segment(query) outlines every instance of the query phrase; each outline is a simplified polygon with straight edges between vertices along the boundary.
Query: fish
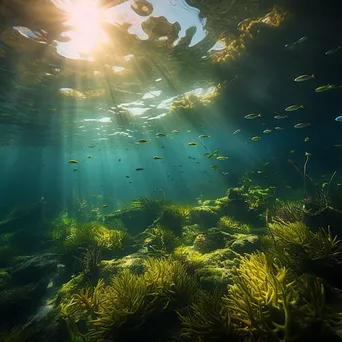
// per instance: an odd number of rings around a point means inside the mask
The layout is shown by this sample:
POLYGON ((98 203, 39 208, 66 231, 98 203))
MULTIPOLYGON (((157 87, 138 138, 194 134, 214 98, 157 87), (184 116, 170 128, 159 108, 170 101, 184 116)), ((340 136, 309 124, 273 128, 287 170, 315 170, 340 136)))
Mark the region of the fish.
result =
POLYGON ((90 159, 93 157, 91 155, 87 155, 87 158, 90 159))
POLYGON ((181 133, 180 132, 179 130, 172 130, 172 133, 177 134, 181 133))
POLYGON ((337 117, 336 116, 335 121, 340 122, 342 122, 342 115, 341 115, 337 117))
POLYGON ((189 141, 188 146, 196 146, 199 144, 195 142, 190 142, 189 141))
POLYGON ((263 115, 259 114, 256 114, 252 113, 251 114, 245 115, 245 119, 254 119, 259 118, 263 115))
POLYGON ((286 108, 285 111, 289 112, 296 111, 302 108, 304 108, 304 105, 294 104, 296 105, 291 105, 286 108))
POLYGON ((288 117, 285 113, 284 115, 282 114, 278 114, 273 117, 276 119, 284 119, 288 117))
POLYGON ((272 131, 273 130, 267 129, 266 129, 262 132, 265 134, 270 134, 272 131))
POLYGON ((311 125, 310 123, 299 123, 295 125, 294 128, 305 128, 311 125))
POLYGON ((259 136, 255 136, 250 139, 254 142, 258 142, 257 141, 261 140, 261 137, 259 136))
POLYGON ((229 158, 226 156, 217 156, 216 159, 221 161, 226 160, 229 158))
POLYGON ((337 52, 337 51, 341 49, 341 46, 337 46, 337 47, 331 49, 325 52, 325 55, 330 55, 337 52))
POLYGON ((215 150, 212 154, 209 154, 207 158, 210 159, 214 158, 212 157, 217 157, 217 156, 219 152, 219 150, 215 150))
POLYGON ((167 137, 167 134, 163 133, 157 133, 156 136, 159 137, 167 137))
POLYGON ((299 44, 304 42, 309 38, 306 36, 304 36, 302 37, 295 42, 294 44, 299 44))
POLYGON ((295 45, 305 42, 308 38, 307 36, 303 36, 293 43, 290 44, 286 44, 285 47, 286 48, 292 49, 295 45))
POLYGON ((216 165, 213 165, 209 167, 214 171, 219 171, 221 169, 220 166, 216 165))
POLYGON ((134 170, 139 171, 141 171, 145 169, 143 168, 137 168, 134 170))
POLYGON ((140 139, 136 142, 141 143, 145 143, 149 141, 145 139, 144 139, 140 139))
POLYGON ((101 206, 104 208, 107 208, 109 206, 105 204, 101 206))
POLYGON ((158 156, 153 156, 153 159, 158 160, 162 160, 162 157, 158 156))
POLYGON ((276 130, 280 131, 285 129, 282 127, 276 126, 275 129, 276 130))
POLYGON ((241 132, 241 129, 238 129, 234 131, 233 134, 234 135, 235 135, 241 132))
POLYGON ((330 84, 326 84, 328 85, 324 85, 316 88, 315 91, 316 92, 324 92, 329 90, 332 89, 336 88, 338 86, 335 86, 330 84))
POLYGON ((304 140, 305 143, 308 143, 310 140, 309 136, 308 138, 307 136, 304 140))
POLYGON ((210 138, 210 135, 201 135, 197 138, 210 138))
POLYGON ((307 75, 303 75, 299 76, 294 79, 295 82, 302 82, 307 81, 316 77, 315 76, 314 74, 309 75, 308 73, 307 75))
POLYGON ((67 162, 70 164, 78 164, 80 163, 76 160, 72 159, 67 162))

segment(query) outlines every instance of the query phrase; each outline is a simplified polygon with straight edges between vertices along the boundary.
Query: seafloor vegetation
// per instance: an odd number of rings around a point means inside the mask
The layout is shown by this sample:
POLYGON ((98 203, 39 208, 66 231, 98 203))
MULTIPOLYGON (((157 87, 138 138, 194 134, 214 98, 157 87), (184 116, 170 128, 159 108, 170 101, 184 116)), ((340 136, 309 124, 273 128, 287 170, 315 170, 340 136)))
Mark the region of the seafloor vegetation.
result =
POLYGON ((78 211, 72 216, 66 212, 61 212, 50 221, 42 213, 43 201, 28 208, 15 210, 0 222, 0 295, 1 341, 237 341, 340 341, 339 332, 342 322, 342 279, 340 229, 342 214, 340 197, 327 190, 319 190, 302 202, 283 202, 274 196, 274 190, 253 185, 228 189, 224 197, 213 200, 200 201, 197 206, 172 203, 166 199, 140 198, 133 202, 130 207, 104 215, 94 208, 86 211, 80 216, 78 211))

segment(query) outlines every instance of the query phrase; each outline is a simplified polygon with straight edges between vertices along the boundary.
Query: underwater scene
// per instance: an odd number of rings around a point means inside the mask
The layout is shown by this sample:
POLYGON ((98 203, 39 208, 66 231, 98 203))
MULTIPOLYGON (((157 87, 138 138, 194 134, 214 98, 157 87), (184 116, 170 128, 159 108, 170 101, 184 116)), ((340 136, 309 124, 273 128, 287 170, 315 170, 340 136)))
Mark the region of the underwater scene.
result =
POLYGON ((0 342, 7 342, 224 342, 283 342, 342 341, 342 1, 335 0, 0 0, 0 342))

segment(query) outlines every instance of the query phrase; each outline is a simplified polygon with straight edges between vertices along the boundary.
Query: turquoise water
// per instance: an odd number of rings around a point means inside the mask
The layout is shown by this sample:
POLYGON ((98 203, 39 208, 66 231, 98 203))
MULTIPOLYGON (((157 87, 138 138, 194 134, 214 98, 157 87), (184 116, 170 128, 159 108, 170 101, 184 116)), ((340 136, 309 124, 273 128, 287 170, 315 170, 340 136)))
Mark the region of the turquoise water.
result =
MULTIPOLYGON (((128 1, 52 0, 20 3, 16 1, 0 3, 0 301, 0 331, 3 341, 127 341, 139 339, 153 341, 222 341, 228 338, 239 341, 289 341, 281 333, 267 334, 265 326, 241 328, 248 334, 239 334, 233 312, 228 311, 236 325, 230 328, 220 321, 215 328, 202 326, 191 305, 206 297, 209 302, 234 292, 236 271, 242 255, 260 251, 280 261, 279 267, 287 267, 299 277, 303 274, 323 279, 325 290, 337 302, 333 288, 340 289, 341 281, 321 270, 339 267, 338 261, 312 254, 313 250, 326 251, 327 240, 315 240, 320 228, 332 228, 328 240, 336 242, 340 235, 342 177, 341 173, 342 125, 340 100, 342 88, 340 3, 336 1, 238 1, 132 0, 128 1), (110 316, 116 310, 105 301, 93 303, 85 314, 63 306, 83 291, 108 299, 104 293, 112 293, 111 278, 119 280, 123 269, 129 269, 128 282, 137 289, 140 283, 132 275, 143 278, 149 291, 144 298, 151 298, 159 286, 166 292, 145 307, 140 316, 118 314, 119 319, 110 316), (181 262, 189 289, 179 295, 181 306, 154 277, 158 267, 177 279, 183 275, 172 262, 181 262), (285 240, 292 246, 285 246, 272 224, 282 224, 287 232, 304 232, 303 227, 292 222, 307 224, 306 241, 285 240), (111 331, 105 324, 100 328, 91 320, 104 319, 106 313, 113 319, 111 331), (177 313, 197 317, 188 325, 177 318, 177 313), (79 279, 73 290, 63 291, 74 279, 79 279), (305 249, 300 258, 291 243, 305 249), (292 255, 294 261, 285 261, 278 254, 292 255), (276 244, 277 255, 269 245, 270 238, 276 244), (160 317, 147 314, 150 306, 160 317), (329 260, 324 264, 315 264, 320 259, 329 260), (154 331, 154 322, 162 328, 154 331), (219 294, 211 293, 217 286, 219 294)), ((295 341, 312 339, 311 335, 304 333, 295 341)), ((318 335, 320 340, 333 340, 332 335, 318 335)), ((121 309, 134 310, 123 300, 121 309)), ((302 283, 294 293, 307 288, 302 283)), ((205 307, 207 312, 224 310, 205 307)), ((111 299, 118 306, 119 298, 111 299)))

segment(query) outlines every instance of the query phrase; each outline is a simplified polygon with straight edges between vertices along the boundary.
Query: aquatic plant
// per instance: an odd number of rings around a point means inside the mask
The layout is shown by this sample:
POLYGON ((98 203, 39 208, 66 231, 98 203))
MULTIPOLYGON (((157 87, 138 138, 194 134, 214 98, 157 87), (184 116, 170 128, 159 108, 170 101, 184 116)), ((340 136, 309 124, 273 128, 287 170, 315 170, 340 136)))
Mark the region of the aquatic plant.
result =
POLYGON ((179 244, 179 238, 169 229, 164 228, 160 226, 158 226, 151 229, 148 234, 149 235, 147 239, 144 242, 148 244, 148 248, 153 251, 159 253, 171 253, 179 244))
POLYGON ((100 271, 101 253, 100 249, 96 247, 95 247, 91 249, 87 249, 85 253, 83 255, 83 259, 81 260, 80 261, 83 269, 84 279, 89 280, 92 285, 95 286, 99 279, 100 275, 100 271))
POLYGON ((159 304, 165 311, 166 307, 169 310, 183 307, 189 303, 198 290, 198 284, 192 276, 188 275, 184 266, 178 261, 170 258, 155 259, 151 258, 146 261, 146 271, 143 276, 151 292, 157 296, 159 304))
POLYGON ((195 342, 210 341, 222 341, 231 338, 233 334, 231 327, 227 309, 224 305, 222 298, 222 294, 218 291, 210 292, 204 291, 200 291, 196 296, 192 304, 182 312, 178 312, 179 317, 182 325, 181 333, 181 337, 195 342))
POLYGON ((157 220, 152 225, 160 225, 172 231, 177 235, 181 234, 183 226, 185 226, 187 222, 188 217, 190 210, 189 206, 172 204, 167 204, 164 208, 157 220))
POLYGON ((275 204, 273 216, 272 220, 274 221, 295 222, 302 221, 304 217, 304 213, 303 206, 302 204, 298 202, 294 202, 284 201, 277 200, 275 204))
POLYGON ((144 212, 148 215, 150 215, 156 217, 160 215, 166 203, 167 202, 163 199, 161 200, 148 197, 139 197, 138 199, 133 201, 131 205, 132 209, 140 210, 144 212))
POLYGON ((82 249, 92 248, 96 247, 100 249, 103 254, 110 254, 114 251, 120 250, 130 243, 130 238, 126 232, 115 230, 111 230, 97 222, 89 222, 87 223, 79 223, 71 227, 69 234, 65 239, 62 244, 64 251, 69 254, 75 255, 76 257, 80 257, 82 249))
POLYGON ((205 263, 203 256, 200 252, 195 251, 192 247, 182 246, 180 246, 175 249, 173 253, 173 257, 175 260, 179 260, 186 268, 188 270, 191 272, 200 267, 205 263))
POLYGON ((341 251, 341 244, 337 237, 332 235, 329 228, 325 230, 322 228, 317 232, 313 232, 302 222, 294 222, 292 223, 280 222, 268 224, 270 242, 272 239, 274 244, 270 243, 268 249, 271 253, 285 264, 295 268, 306 266, 307 267, 309 262, 323 262, 327 265, 339 264, 339 262, 341 251))
POLYGON ((219 228, 228 233, 234 233, 249 234, 251 230, 249 226, 233 219, 233 218, 226 216, 221 216, 218 223, 218 228, 219 228))
POLYGON ((229 286, 228 295, 224 297, 224 301, 228 308, 229 315, 233 329, 244 338, 269 341, 291 341, 300 337, 304 338, 310 333, 310 329, 314 329, 319 334, 331 318, 338 318, 339 314, 330 314, 325 305, 325 293, 323 284, 318 278, 314 279, 306 276, 299 278, 287 267, 278 265, 263 253, 259 252, 243 257, 237 272, 237 276, 233 285, 229 286))
POLYGON ((149 324, 154 319, 165 312, 172 312, 185 306, 192 300, 198 289, 198 285, 194 278, 188 275, 183 265, 178 261, 168 258, 164 259, 146 259, 145 264, 145 272, 141 275, 134 275, 127 269, 113 278, 108 285, 104 286, 101 279, 95 287, 90 285, 81 289, 70 298, 62 303, 60 307, 63 316, 66 322, 71 336, 81 337, 88 341, 113 340, 125 340, 142 329, 145 324, 149 324), (84 332, 79 329, 83 326, 88 328, 84 332))

